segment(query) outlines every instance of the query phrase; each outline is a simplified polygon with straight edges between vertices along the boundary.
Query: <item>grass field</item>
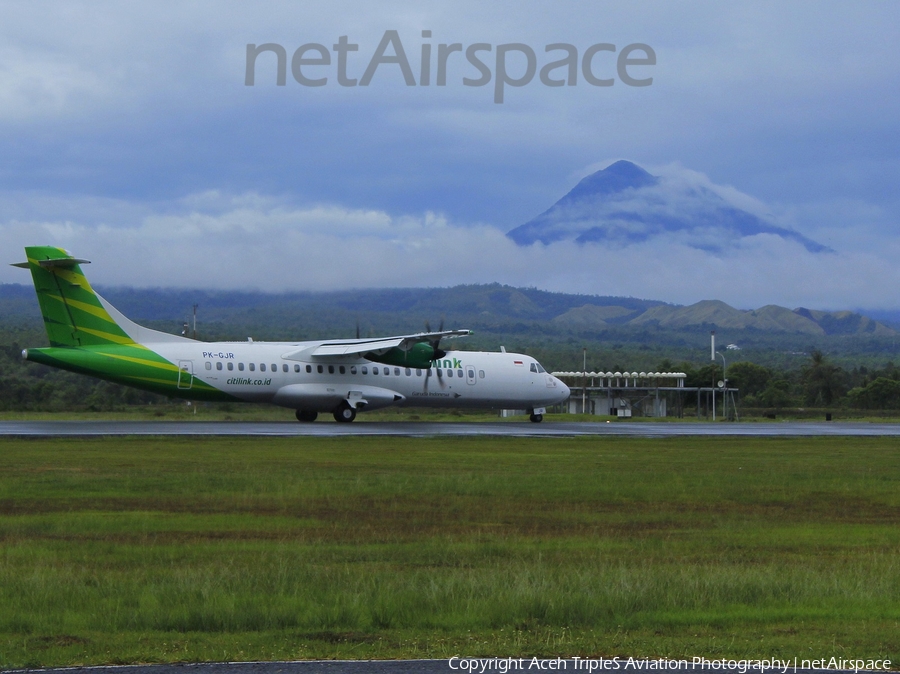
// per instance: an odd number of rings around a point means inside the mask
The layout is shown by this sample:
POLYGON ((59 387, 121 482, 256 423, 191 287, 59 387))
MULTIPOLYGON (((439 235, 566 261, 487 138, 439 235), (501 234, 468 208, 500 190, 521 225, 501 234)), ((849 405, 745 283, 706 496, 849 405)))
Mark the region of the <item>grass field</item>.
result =
POLYGON ((886 657, 900 663, 900 448, 896 439, 669 439, 382 439, 110 439, 95 440, 3 440, 0 448, 0 664, 6 667, 109 663, 263 659, 555 655, 787 657, 886 657))

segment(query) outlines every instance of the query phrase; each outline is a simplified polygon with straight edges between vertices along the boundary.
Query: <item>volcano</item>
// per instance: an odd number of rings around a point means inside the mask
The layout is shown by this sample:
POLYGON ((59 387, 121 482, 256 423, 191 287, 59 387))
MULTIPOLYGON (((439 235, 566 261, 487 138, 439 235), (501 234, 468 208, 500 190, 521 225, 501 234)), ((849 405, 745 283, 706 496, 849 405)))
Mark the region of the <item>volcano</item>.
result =
POLYGON ((660 239, 711 252, 721 252, 749 237, 772 235, 801 245, 812 254, 834 251, 790 228, 779 225, 769 216, 751 212, 721 194, 712 186, 698 179, 654 176, 636 164, 622 159, 584 178, 570 191, 547 210, 528 222, 507 232, 507 236, 523 247, 537 243, 550 244, 560 241, 574 241, 581 244, 605 244, 618 247, 660 239))

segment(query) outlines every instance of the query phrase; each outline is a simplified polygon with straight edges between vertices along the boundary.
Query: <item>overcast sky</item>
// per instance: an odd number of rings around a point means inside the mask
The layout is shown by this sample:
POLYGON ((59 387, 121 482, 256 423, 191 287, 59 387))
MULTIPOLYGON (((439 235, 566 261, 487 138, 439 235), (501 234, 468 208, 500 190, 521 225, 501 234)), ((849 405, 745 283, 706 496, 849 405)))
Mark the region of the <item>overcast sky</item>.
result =
MULTIPOLYGON (((50 243, 93 261, 88 276, 97 284, 284 290, 495 282, 563 291, 636 296, 686 304, 715 297, 745 309, 771 304, 829 309, 900 309, 900 188, 900 4, 893 2, 463 2, 180 2, 0 2, 0 247, 5 262, 20 262, 23 245, 50 243), (681 175, 719 190, 836 251, 818 255, 773 236, 759 236, 714 256, 661 239, 619 248, 564 243, 520 249, 503 235, 546 209, 586 175, 618 159, 630 159, 656 174, 681 175), (407 86, 399 63, 379 64, 367 86, 341 86, 336 45, 342 35, 359 49, 347 53, 345 78, 361 80, 386 31, 396 31, 417 86, 407 86), (498 44, 523 43, 535 53, 536 73, 529 84, 505 87, 497 104, 498 44), (445 86, 436 86, 439 44, 491 45, 479 54, 492 78, 485 86, 465 86, 481 74, 462 52, 448 55, 445 86), (545 65, 566 55, 545 46, 572 44, 579 60, 574 86, 547 87, 538 74, 545 65), (301 86, 292 75, 291 57, 301 44, 324 44, 331 64, 300 66, 305 77, 328 79, 322 87, 301 86), (278 43, 287 55, 286 83, 278 87, 274 52, 257 58, 254 86, 245 85, 247 44, 278 43), (635 42, 652 48, 656 65, 630 65, 625 73, 653 84, 628 87, 617 69, 617 54, 635 42), (581 71, 581 56, 594 44, 613 44, 617 52, 599 51, 592 61, 593 77, 614 80, 613 86, 592 86, 581 71), (421 85, 422 44, 431 48, 430 85, 421 85)), ((506 53, 508 78, 525 75, 526 54, 506 53)), ((21 271, 2 265, 0 282, 28 282, 21 271)), ((566 79, 565 66, 550 75, 566 79)))

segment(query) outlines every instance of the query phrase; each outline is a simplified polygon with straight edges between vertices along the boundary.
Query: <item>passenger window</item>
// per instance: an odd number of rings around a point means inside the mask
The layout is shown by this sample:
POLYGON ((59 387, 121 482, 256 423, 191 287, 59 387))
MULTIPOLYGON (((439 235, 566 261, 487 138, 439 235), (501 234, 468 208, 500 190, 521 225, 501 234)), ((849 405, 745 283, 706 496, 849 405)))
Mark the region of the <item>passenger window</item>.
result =
POLYGON ((485 371, 483 370, 479 370, 479 378, 484 379, 485 377, 485 371))
POLYGON ((272 364, 271 366, 271 370, 272 372, 276 372, 278 371, 277 364, 272 364))
POLYGON ((351 366, 350 369, 350 373, 351 375, 355 375, 357 374, 357 370, 356 366, 351 366))
POLYGON ((470 380, 475 378, 475 372, 474 368, 468 368, 467 371, 467 376, 470 380))
POLYGON ((223 368, 222 363, 223 362, 219 361, 217 362, 216 363, 216 369, 221 371, 223 368))
POLYGON ((389 376, 390 374, 390 368, 386 367, 383 368, 384 372, 384 375, 389 376))
POLYGON ((205 364, 205 368, 208 370, 212 370, 212 366, 211 362, 206 362, 205 364))
POLYGON ((400 369, 395 367, 394 370, 394 375, 396 376, 400 376, 400 369))
POLYGON ((410 368, 406 368, 405 371, 406 376, 411 376, 411 370, 410 368))
POLYGON ((341 365, 343 366, 339 366, 339 373, 342 374, 346 374, 346 370, 345 366, 341 365))
POLYGON ((300 368, 299 364, 294 364, 294 371, 295 373, 299 373, 300 372, 300 368))
POLYGON ((368 370, 367 366, 362 366, 361 371, 363 375, 367 375, 368 374, 368 370))
POLYGON ((311 373, 312 371, 312 366, 310 365, 306 365, 305 369, 307 373, 311 373))
POLYGON ((443 376, 443 372, 442 369, 438 368, 436 369, 436 373, 438 377, 442 377, 443 376))
POLYGON ((461 369, 457 371, 457 377, 462 378, 463 376, 463 372, 461 369))
POLYGON ((379 374, 379 368, 376 366, 374 366, 372 370, 374 376, 379 374))
POLYGON ((321 374, 324 370, 322 365, 318 365, 317 368, 317 373, 321 374))
POLYGON ((447 372, 447 377, 453 378, 453 371, 452 369, 448 369, 447 372))
POLYGON ((232 362, 228 362, 227 364, 227 368, 229 371, 233 371, 234 369, 234 363, 232 362))
POLYGON ((238 363, 238 370, 240 371, 244 371, 244 364, 242 363, 238 363))
POLYGON ((262 363, 261 365, 260 363, 260 370, 261 372, 265 372, 266 370, 266 364, 262 363))
POLYGON ((416 376, 421 377, 422 375, 422 370, 418 368, 416 370, 416 376))
POLYGON ((289 368, 287 364, 283 364, 283 372, 288 372, 289 370, 289 368))
POLYGON ((330 374, 334 374, 334 367, 333 365, 329 365, 328 368, 328 373, 330 374))
POLYGON ((249 371, 255 371, 255 364, 251 362, 250 364, 249 362, 249 371))

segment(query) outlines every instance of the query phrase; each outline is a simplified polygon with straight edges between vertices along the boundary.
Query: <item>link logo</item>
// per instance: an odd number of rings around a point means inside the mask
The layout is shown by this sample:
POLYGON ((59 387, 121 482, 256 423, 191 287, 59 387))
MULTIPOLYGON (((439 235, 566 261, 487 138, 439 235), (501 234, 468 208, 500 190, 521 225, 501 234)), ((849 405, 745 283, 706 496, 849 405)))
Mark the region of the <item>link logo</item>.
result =
POLYGON ((458 369, 463 367, 462 361, 456 358, 451 358, 453 359, 435 360, 432 362, 432 366, 436 368, 453 369, 458 369))

